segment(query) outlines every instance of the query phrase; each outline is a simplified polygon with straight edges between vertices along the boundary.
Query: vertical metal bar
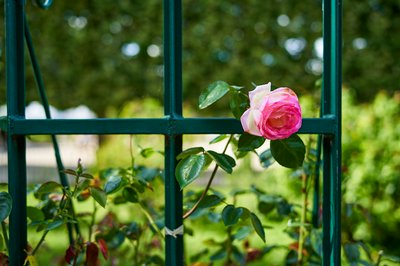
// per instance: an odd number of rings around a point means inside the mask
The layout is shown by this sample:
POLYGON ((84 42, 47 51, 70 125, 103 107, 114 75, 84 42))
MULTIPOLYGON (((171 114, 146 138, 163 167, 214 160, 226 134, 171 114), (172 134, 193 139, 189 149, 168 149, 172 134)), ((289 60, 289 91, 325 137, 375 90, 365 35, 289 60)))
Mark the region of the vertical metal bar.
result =
POLYGON ((323 114, 335 117, 335 132, 333 136, 325 136, 323 141, 324 155, 324 175, 323 179, 324 185, 323 194, 323 265, 340 265, 341 235, 341 134, 341 50, 342 40, 341 33, 342 5, 341 0, 323 0, 324 24, 323 28, 324 32, 324 65, 323 88, 323 114))
POLYGON ((318 134, 317 145, 317 156, 315 165, 314 182, 313 200, 312 219, 312 224, 314 228, 318 228, 320 223, 320 171, 322 147, 322 136, 318 134))
POLYGON ((10 218, 10 223, 9 230, 10 234, 9 253, 10 265, 15 266, 23 265, 26 256, 25 251, 27 244, 26 196, 26 147, 25 136, 17 135, 13 135, 12 121, 9 119, 16 116, 25 117, 25 80, 24 57, 24 1, 6 0, 5 5, 6 16, 5 20, 6 26, 6 75, 7 97, 7 114, 9 118, 8 133, 7 139, 8 145, 8 169, 9 191, 13 199, 13 206, 10 218))
MULTIPOLYGON (((173 230, 179 228, 182 224, 182 193, 175 179, 176 156, 182 151, 182 136, 165 136, 165 206, 165 227, 173 230)), ((180 235, 175 238, 166 234, 165 265, 172 266, 184 266, 183 245, 183 236, 180 235)))
POLYGON ((164 84, 165 88, 164 93, 164 114, 176 117, 182 117, 182 7, 181 0, 164 0, 164 68, 164 84))
MULTIPOLYGON (((181 0, 164 0, 163 4, 164 16, 164 111, 164 115, 174 118, 182 116, 182 61, 181 57, 182 49, 182 13, 181 0)), ((176 157, 182 150, 182 135, 175 135, 173 131, 173 124, 170 123, 169 134, 165 136, 165 226, 172 230, 181 226, 183 222, 182 217, 182 193, 178 184, 175 178, 176 157)), ((165 259, 166 265, 175 266, 179 266, 184 265, 183 246, 183 236, 180 235, 176 238, 166 235, 166 242, 165 259)))
MULTIPOLYGON (((43 80, 40 69, 39 64, 37 60, 29 27, 27 20, 25 15, 24 22, 24 28, 25 38, 27 45, 28 50, 38 89, 40 97, 45 113, 46 119, 51 119, 51 115, 48 101, 43 80)), ((66 174, 62 171, 64 168, 61 158, 59 147, 57 139, 55 135, 51 135, 58 172, 61 183, 63 187, 69 187, 69 183, 66 174)), ((68 235, 70 244, 73 244, 74 240, 73 236, 72 225, 71 223, 67 223, 68 235)), ((75 222, 74 226, 76 230, 77 234, 80 234, 79 224, 75 222)), ((70 211, 72 216, 75 217, 72 204, 70 211)))
POLYGON ((322 210, 323 212, 322 217, 323 239, 323 265, 326 266, 335 265, 330 263, 333 262, 333 244, 334 246, 333 240, 334 236, 333 233, 335 224, 332 222, 335 216, 334 209, 334 203, 332 201, 332 186, 333 188, 332 179, 333 179, 331 171, 332 166, 331 163, 331 159, 332 147, 331 136, 326 136, 326 134, 323 138, 323 193, 322 210))

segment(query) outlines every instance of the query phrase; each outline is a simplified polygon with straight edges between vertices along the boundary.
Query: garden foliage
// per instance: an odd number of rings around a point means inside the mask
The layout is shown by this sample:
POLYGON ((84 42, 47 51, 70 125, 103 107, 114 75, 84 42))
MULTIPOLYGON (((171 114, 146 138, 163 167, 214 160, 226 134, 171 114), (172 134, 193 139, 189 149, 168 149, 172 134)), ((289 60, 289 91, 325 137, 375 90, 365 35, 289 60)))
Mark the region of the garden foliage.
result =
MULTIPOLYGON (((316 157, 316 137, 306 137, 307 151, 303 165, 290 173, 276 167, 270 150, 258 143, 256 138, 234 136, 231 141, 234 146, 242 148, 233 156, 240 157, 245 153, 256 151, 262 166, 269 169, 262 172, 243 171, 232 163, 234 159, 224 155, 221 151, 207 150, 200 147, 186 150, 176 158, 181 160, 203 154, 206 165, 212 159, 226 172, 233 172, 229 179, 245 178, 246 182, 240 187, 225 188, 215 185, 185 222, 185 239, 194 249, 186 249, 188 264, 199 265, 217 264, 258 265, 281 264, 284 260, 287 265, 296 265, 300 259, 306 265, 319 265, 321 260, 321 231, 319 217, 314 224, 311 206, 316 157), (276 186, 273 193, 268 184, 276 186), (264 181, 253 180, 256 175, 264 181), (274 235, 287 235, 277 239, 274 235)), ((67 261, 72 265, 81 263, 124 264, 126 260, 163 266, 164 233, 163 212, 163 169, 138 165, 132 156, 130 166, 123 168, 107 168, 94 175, 87 174, 79 163, 77 169, 65 170, 76 180, 69 192, 53 181, 32 187, 31 191, 36 199, 28 207, 29 226, 46 239, 52 234, 59 235, 66 224, 70 224, 75 230, 76 241, 74 245, 35 240, 29 242, 32 247, 27 249, 28 261, 31 265, 48 261, 49 254, 67 261), (75 213, 69 213, 64 207, 72 202, 78 207, 75 213), (57 252, 44 252, 43 247, 57 252), (58 250, 63 244, 63 251, 58 250)), ((388 264, 399 262, 396 235, 399 220, 396 203, 398 186, 399 146, 391 140, 399 137, 398 129, 399 98, 378 94, 372 105, 353 105, 350 91, 344 90, 343 125, 343 207, 342 211, 343 263, 370 265, 388 264)), ((197 201, 202 194, 197 185, 188 184, 184 191, 185 210, 189 210, 197 201)), ((7 192, 1 192, 0 201, 3 229, 7 224, 7 218, 13 202, 7 192)), ((163 155, 150 147, 140 149, 136 157, 146 160, 163 155)), ((3 230, 1 242, 1 257, 6 261, 7 253, 7 232, 3 230)), ((222 134, 210 143, 226 142, 230 137, 222 134)), ((305 109, 312 105, 313 100, 307 97, 302 100, 305 109)), ((227 177, 217 175, 220 182, 227 177)))

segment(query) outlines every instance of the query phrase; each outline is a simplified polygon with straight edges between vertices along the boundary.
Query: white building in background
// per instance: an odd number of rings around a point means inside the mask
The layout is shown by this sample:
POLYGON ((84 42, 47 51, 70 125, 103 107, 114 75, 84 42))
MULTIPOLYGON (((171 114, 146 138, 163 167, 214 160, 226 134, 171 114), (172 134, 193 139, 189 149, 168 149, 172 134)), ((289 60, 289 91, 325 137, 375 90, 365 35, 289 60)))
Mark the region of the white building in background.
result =
MULTIPOLYGON (((74 168, 80 157, 85 167, 96 163, 96 152, 98 148, 98 135, 59 135, 57 138, 63 163, 65 167, 74 168)), ((41 142, 31 141, 28 137, 27 142, 27 151, 26 155, 28 168, 31 167, 37 168, 39 167, 56 169, 56 162, 52 142, 41 142)), ((50 105, 50 111, 52 119, 92 119, 98 116, 86 106, 80 104, 80 106, 63 110, 59 110, 50 105)), ((39 102, 33 101, 26 108, 26 119, 44 119, 46 118, 43 106, 39 102)), ((6 150, 5 147, 0 150, 0 166, 4 166, 7 165, 7 159, 6 150)), ((0 106, 0 116, 5 116, 7 113, 7 109, 5 105, 0 106)), ((2 142, 3 147, 6 144, 2 142)), ((30 175, 28 170, 28 177, 30 175)), ((0 179, 4 179, 2 176, 0 179)), ((35 179, 38 177, 32 177, 35 179)))

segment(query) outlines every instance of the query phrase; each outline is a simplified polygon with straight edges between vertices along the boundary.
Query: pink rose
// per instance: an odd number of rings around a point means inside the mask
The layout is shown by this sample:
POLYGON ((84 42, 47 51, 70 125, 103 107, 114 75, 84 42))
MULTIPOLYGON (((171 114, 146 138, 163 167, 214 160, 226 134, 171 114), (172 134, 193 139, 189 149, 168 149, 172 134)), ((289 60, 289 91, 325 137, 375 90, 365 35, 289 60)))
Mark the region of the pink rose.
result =
POLYGON ((296 94, 289 88, 284 87, 271 91, 271 83, 258 86, 253 90, 249 92, 250 104, 250 108, 244 112, 240 119, 244 131, 250 134, 264 137, 270 140, 284 139, 289 137, 300 129, 302 121, 301 109, 296 94))

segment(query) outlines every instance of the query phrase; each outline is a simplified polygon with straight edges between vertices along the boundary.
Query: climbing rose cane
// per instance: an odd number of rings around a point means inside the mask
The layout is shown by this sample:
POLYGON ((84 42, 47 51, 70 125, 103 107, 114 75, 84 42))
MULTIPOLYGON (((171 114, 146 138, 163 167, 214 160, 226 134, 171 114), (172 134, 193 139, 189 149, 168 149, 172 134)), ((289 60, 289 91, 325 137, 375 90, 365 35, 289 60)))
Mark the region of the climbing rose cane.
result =
POLYGON ((263 137, 270 140, 285 139, 295 133, 300 129, 302 122, 302 118, 301 109, 296 95, 290 88, 282 87, 275 90, 271 91, 271 83, 258 86, 253 90, 249 92, 250 104, 250 108, 244 112, 240 119, 244 131, 250 134, 263 137))

